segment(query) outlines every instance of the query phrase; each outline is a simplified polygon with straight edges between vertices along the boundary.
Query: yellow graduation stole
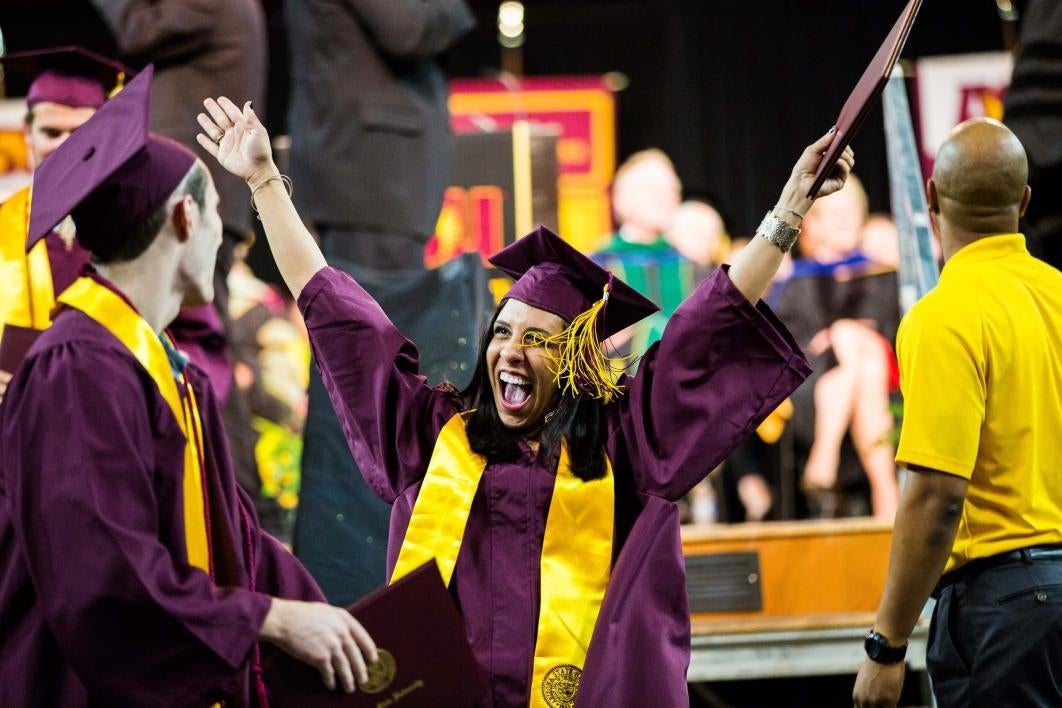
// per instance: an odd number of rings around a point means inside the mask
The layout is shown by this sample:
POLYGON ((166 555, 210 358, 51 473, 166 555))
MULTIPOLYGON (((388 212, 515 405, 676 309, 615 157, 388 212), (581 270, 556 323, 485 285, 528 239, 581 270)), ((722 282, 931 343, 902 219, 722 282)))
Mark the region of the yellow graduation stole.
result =
POLYGON ((119 295, 90 278, 81 277, 58 297, 58 301, 82 312, 105 328, 125 346, 148 373, 171 410, 186 440, 184 459, 183 491, 184 523, 188 563, 210 574, 211 564, 203 483, 204 479, 202 448, 202 424, 193 392, 182 372, 181 380, 188 394, 184 397, 179 392, 167 354, 154 330, 119 295))
MULTIPOLYGON (((540 611, 529 706, 547 708, 571 708, 574 704, 583 665, 610 576, 614 525, 614 475, 606 456, 606 475, 599 480, 582 481, 572 473, 566 443, 562 448, 544 535, 540 576, 540 611)), ((440 433, 419 492, 392 577, 391 584, 434 557, 448 586, 452 576, 473 500, 487 461, 470 449, 463 417, 459 413, 450 419, 440 433)))
POLYGON ((30 188, 26 186, 0 205, 0 281, 3 285, 0 300, 0 328, 6 323, 42 329, 50 325, 50 314, 55 304, 51 267, 45 241, 41 239, 27 254, 25 248, 28 235, 30 200, 30 188))

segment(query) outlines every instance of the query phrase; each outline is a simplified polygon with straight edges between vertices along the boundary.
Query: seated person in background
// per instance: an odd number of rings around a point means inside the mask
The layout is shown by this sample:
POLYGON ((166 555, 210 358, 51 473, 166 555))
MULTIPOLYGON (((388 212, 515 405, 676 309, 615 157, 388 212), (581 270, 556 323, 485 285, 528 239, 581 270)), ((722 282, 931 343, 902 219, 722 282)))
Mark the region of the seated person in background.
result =
MULTIPOLYGON (((778 517, 777 503, 780 483, 779 441, 794 411, 791 399, 786 399, 757 427, 755 435, 750 436, 735 449, 723 464, 722 474, 715 478, 722 497, 718 506, 718 520, 729 523, 762 521, 778 517)), ((725 262, 732 263, 750 242, 750 237, 741 236, 730 240, 725 262)), ((773 289, 786 278, 792 266, 787 252, 774 279, 773 289)))
POLYGON ((687 200, 680 205, 664 234, 665 240, 682 256, 694 265, 694 282, 698 283, 710 274, 715 267, 725 259, 730 249, 730 242, 723 219, 717 210, 706 202, 695 200, 687 200))
POLYGON ((792 276, 783 284, 777 312, 803 346, 816 372, 794 393, 796 455, 813 516, 854 516, 872 512, 875 517, 890 521, 895 513, 899 490, 891 442, 893 421, 889 406, 890 380, 894 380, 895 361, 891 346, 900 320, 896 272, 869 259, 860 248, 867 211, 867 198, 859 182, 853 177, 839 193, 816 202, 805 218, 800 260, 795 261, 792 276), (850 493, 853 487, 861 487, 863 474, 869 483, 870 501, 868 510, 861 495, 850 493), (846 436, 850 436, 856 459, 844 454, 846 436))
MULTIPOLYGON (((663 235, 665 240, 693 266, 693 285, 697 284, 709 276, 729 251, 729 240, 722 217, 715 208, 702 201, 688 200, 680 205, 663 235)), ((711 481, 707 479, 697 484, 680 506, 684 523, 709 523, 719 520, 719 509, 715 499, 715 493, 711 481)))
POLYGON ((621 355, 642 355, 651 344, 659 339, 670 316, 695 287, 694 266, 664 239, 664 233, 675 217, 681 198, 681 183, 669 158, 660 150, 650 149, 633 154, 617 170, 612 189, 613 209, 619 227, 602 249, 591 255, 594 262, 612 272, 659 307, 660 311, 611 338, 609 344, 621 355))
POLYGON ((861 249, 864 255, 871 261, 879 265, 895 270, 899 268, 900 257, 899 248, 899 235, 895 223, 890 215, 882 213, 874 213, 868 217, 862 229, 861 242, 861 249))

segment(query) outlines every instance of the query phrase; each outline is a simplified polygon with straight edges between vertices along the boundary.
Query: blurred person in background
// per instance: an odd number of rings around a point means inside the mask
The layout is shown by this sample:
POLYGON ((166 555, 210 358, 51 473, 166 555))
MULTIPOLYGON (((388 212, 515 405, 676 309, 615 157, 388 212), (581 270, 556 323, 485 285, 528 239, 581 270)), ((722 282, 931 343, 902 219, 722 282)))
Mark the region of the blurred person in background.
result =
MULTIPOLYGON (((424 268, 424 247, 434 232, 450 170, 452 148, 447 82, 437 60, 472 29, 476 19, 464 0, 288 0, 285 5, 292 85, 287 123, 291 139, 290 168, 300 213, 316 233, 328 264, 356 277, 396 324, 422 347, 424 369, 437 382, 440 369, 452 378, 471 368, 475 335, 483 303, 491 302, 478 256, 456 260, 433 272, 424 268), (447 317, 450 327, 437 328, 438 317, 447 317)), ((304 433, 300 503, 294 538, 295 551, 316 576, 332 603, 346 605, 384 583, 388 509, 362 480, 317 369, 310 371, 309 406, 304 433)))
POLYGON ((1056 0, 1016 0, 1021 15, 1018 48, 1010 84, 1004 99, 1004 122, 1017 136, 1026 148, 1029 164, 1029 185, 1039 197, 1032 201, 1022 217, 1021 225, 1029 243, 1030 252, 1057 268, 1062 268, 1062 200, 1043 196, 1062 194, 1062 4, 1056 0))
POLYGON ((855 177, 836 195, 817 201, 803 222, 806 241, 801 242, 802 258, 795 261, 792 274, 781 287, 778 314, 802 344, 816 371, 792 397, 796 410, 794 425, 797 463, 813 516, 857 516, 871 513, 879 519, 892 520, 896 507, 899 491, 890 438, 894 423, 889 404, 889 388, 895 385, 895 366, 892 345, 899 319, 898 287, 895 271, 872 261, 861 251, 863 232, 868 212, 866 194, 855 177), (869 500, 860 489, 869 482, 869 500))
POLYGON ((618 227, 603 246, 591 256, 595 262, 614 273, 659 307, 660 311, 610 339, 610 344, 619 356, 637 357, 646 351, 651 344, 659 339, 670 316, 692 291, 695 284, 694 265, 664 238, 665 231, 673 222, 680 206, 682 186, 670 159, 659 149, 648 149, 633 154, 618 168, 612 185, 612 207, 618 227))
POLYGON ((723 261, 730 252, 730 242, 724 221, 718 211, 710 204, 697 200, 686 200, 679 206, 664 233, 665 240, 681 255, 695 265, 694 280, 698 283, 706 277, 723 261))
POLYGON ((307 408, 307 393, 310 353, 305 327, 293 301, 273 286, 257 278, 244 260, 249 245, 237 246, 235 261, 229 274, 231 338, 235 385, 246 397, 250 406, 255 437, 253 444, 264 497, 274 500, 277 507, 276 536, 287 543, 291 543, 299 490, 303 431, 307 408))
MULTIPOLYGON (((33 77, 27 92, 23 135, 31 169, 37 167, 102 106, 111 91, 120 87, 125 77, 125 68, 113 61, 79 48, 39 50, 7 54, 0 61, 10 77, 21 74, 33 77)), ((28 252, 26 248, 29 224, 30 185, 28 185, 0 203, 0 337, 6 323, 40 330, 49 326, 56 296, 76 279, 82 266, 89 261, 89 253, 76 241, 73 222, 66 218, 28 252)), ((0 370, 0 401, 13 372, 0 370)))

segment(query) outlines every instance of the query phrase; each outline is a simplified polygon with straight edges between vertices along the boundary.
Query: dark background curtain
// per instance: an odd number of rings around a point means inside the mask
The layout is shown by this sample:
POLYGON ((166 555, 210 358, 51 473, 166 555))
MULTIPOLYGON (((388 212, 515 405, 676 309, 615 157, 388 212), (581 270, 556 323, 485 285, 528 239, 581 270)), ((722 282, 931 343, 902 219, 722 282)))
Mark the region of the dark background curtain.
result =
MULTIPOLYGON (((596 74, 617 71, 629 77, 629 87, 618 95, 618 158, 645 147, 661 147, 674 161, 688 196, 707 198, 718 204, 733 234, 749 234, 774 201, 801 147, 830 127, 848 92, 904 5, 905 0, 526 0, 526 42, 522 49, 525 75, 596 74)), ((10 50, 76 43, 113 55, 115 46, 87 0, 0 0, 0 25, 10 50)), ((1004 33, 995 0, 926 0, 903 57, 1002 49, 1004 33)), ((498 0, 469 0, 479 19, 479 27, 444 59, 451 76, 492 76, 501 64, 496 25, 498 0)), ((857 171, 867 186, 872 210, 887 210, 888 201, 881 111, 875 110, 855 142, 857 171)), ((270 18, 271 56, 268 125, 274 134, 282 133, 287 99, 286 53, 279 13, 283 0, 262 0, 270 18)))
MULTIPOLYGON (((523 53, 524 75, 624 73, 631 82, 618 96, 618 155, 620 159, 642 148, 659 147, 673 159, 688 196, 707 198, 716 203, 734 234, 750 234, 776 198, 800 149, 831 126, 845 98, 905 5, 905 0, 526 0, 526 38, 523 53)), ((995 0, 926 0, 903 54, 904 58, 1002 49, 1004 36, 995 0)), ((888 191, 881 110, 875 109, 855 142, 858 173, 866 185, 873 210, 888 210, 888 191)), ((480 22, 475 34, 450 57, 449 70, 454 74, 475 75, 499 64, 496 23, 497 1, 473 0, 480 22)))

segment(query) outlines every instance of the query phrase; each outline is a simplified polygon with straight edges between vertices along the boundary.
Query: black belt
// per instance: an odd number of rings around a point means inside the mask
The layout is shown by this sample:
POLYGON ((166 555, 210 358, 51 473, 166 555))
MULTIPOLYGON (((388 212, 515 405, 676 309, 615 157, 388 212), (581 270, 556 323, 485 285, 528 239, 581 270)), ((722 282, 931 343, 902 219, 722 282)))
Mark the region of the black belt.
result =
POLYGON ((937 598, 943 589, 960 580, 968 580, 977 575, 988 570, 1002 566, 1022 563, 1043 562, 1062 562, 1062 546, 1058 545, 1030 547, 1019 549, 969 561, 961 567, 942 576, 933 592, 933 597, 937 598))

